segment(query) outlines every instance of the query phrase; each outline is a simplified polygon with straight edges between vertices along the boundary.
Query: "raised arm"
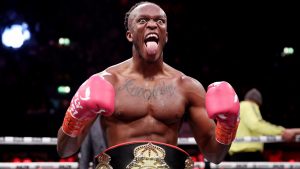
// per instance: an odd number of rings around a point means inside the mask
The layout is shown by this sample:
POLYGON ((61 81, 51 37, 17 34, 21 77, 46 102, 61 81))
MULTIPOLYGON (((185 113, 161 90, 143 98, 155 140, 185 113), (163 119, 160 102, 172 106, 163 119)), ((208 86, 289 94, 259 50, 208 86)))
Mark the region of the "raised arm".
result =
POLYGON ((230 147, 232 141, 234 140, 238 124, 239 108, 239 101, 236 94, 230 84, 226 82, 217 82, 210 85, 206 94, 205 91, 201 84, 194 80, 194 85, 191 86, 188 93, 188 97, 190 102, 189 111, 189 121, 192 130, 194 134, 195 139, 199 147, 205 158, 209 161, 217 164, 221 162, 225 157, 230 147))
POLYGON ((67 157, 72 155, 76 153, 79 149, 92 123, 100 113, 102 115, 108 116, 112 114, 114 110, 114 102, 115 92, 113 86, 106 80, 100 75, 97 74, 92 76, 80 86, 78 90, 72 99, 69 108, 67 109, 63 123, 58 132, 58 139, 57 148, 58 154, 62 157, 67 157))

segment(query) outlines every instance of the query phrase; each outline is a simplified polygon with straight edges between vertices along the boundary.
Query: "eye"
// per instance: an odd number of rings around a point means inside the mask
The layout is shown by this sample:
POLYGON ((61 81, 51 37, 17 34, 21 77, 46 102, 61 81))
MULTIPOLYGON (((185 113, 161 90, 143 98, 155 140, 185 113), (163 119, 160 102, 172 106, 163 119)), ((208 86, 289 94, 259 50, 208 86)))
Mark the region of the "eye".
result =
POLYGON ((138 23, 140 24, 144 24, 148 21, 144 18, 142 18, 138 20, 138 23))
POLYGON ((161 25, 165 24, 165 20, 163 19, 158 19, 156 22, 160 25, 161 25))

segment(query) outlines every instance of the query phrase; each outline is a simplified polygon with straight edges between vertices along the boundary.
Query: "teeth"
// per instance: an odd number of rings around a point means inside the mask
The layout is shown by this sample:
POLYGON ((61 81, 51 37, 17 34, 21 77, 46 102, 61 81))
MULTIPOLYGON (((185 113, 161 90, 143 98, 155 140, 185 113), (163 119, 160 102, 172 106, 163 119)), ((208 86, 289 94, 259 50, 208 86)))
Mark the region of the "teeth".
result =
POLYGON ((150 34, 146 36, 146 39, 152 37, 158 38, 159 37, 155 34, 150 34))

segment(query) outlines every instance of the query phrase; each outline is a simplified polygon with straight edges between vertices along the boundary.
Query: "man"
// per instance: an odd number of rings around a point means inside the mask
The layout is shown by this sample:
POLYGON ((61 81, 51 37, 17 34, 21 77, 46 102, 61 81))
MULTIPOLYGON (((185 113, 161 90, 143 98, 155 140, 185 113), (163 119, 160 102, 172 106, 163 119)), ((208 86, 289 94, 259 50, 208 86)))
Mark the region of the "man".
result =
MULTIPOLYGON (((237 133, 237 137, 253 136, 272 135, 281 135, 284 141, 290 141, 295 140, 295 135, 300 133, 298 128, 291 129, 287 129, 282 126, 276 125, 266 121, 263 119, 260 110, 260 106, 262 105, 263 101, 262 95, 260 91, 255 88, 252 88, 245 94, 244 99, 240 104, 240 122, 237 133)), ((231 161, 265 161, 263 154, 264 142, 234 142, 231 147, 229 151, 231 161)))
POLYGON ((234 139, 238 124, 239 108, 239 100, 234 90, 229 83, 223 81, 210 84, 207 93, 201 83, 166 64, 163 60, 163 49, 168 40, 167 23, 167 16, 161 7, 151 2, 142 2, 135 5, 125 15, 126 38, 132 43, 132 57, 126 61, 110 67, 103 71, 90 77, 87 81, 82 84, 73 98, 62 125, 58 132, 58 142, 57 149, 60 156, 67 157, 77 152, 91 124, 95 119, 97 115, 101 114, 102 127, 106 135, 108 149, 96 157, 97 168, 132 168, 137 167, 144 168, 193 168, 193 163, 185 151, 177 147, 178 132, 185 115, 187 117, 197 143, 206 159, 216 164, 221 162, 229 150, 231 143, 234 139))

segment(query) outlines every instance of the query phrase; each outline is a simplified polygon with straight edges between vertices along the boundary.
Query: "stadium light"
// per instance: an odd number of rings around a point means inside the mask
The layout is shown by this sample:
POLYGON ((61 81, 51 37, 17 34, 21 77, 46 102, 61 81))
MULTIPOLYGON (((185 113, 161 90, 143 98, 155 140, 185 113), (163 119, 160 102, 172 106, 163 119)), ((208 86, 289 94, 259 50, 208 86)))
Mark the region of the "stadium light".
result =
POLYGON ((31 35, 30 30, 29 32, 28 24, 24 22, 21 24, 15 24, 5 27, 4 31, 3 31, 1 36, 2 44, 7 47, 10 47, 16 49, 21 48, 25 41, 30 39, 31 35))

